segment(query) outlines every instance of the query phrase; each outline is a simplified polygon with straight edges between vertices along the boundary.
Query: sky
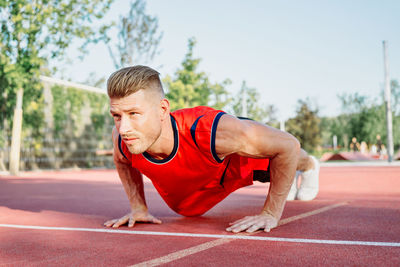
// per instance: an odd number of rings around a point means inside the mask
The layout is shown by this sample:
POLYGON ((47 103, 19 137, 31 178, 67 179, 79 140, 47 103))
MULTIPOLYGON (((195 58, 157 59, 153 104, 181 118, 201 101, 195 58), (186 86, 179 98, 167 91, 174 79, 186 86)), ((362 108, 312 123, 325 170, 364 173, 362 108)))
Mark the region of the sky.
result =
MULTIPOLYGON (((158 17, 160 30, 164 33, 160 45, 161 52, 148 65, 157 69, 161 74, 161 78, 173 74, 179 68, 187 50, 187 45, 189 37, 195 37, 197 41, 193 55, 202 59, 198 70, 207 72, 212 82, 221 82, 228 78, 233 82, 227 89, 234 95, 238 92, 243 81, 260 92, 260 102, 267 105, 272 104, 278 109, 277 116, 281 121, 295 116, 298 100, 309 98, 313 105, 318 107, 320 116, 335 116, 341 112, 340 102, 337 96, 344 93, 357 93, 378 99, 384 83, 383 50, 382 41, 387 40, 390 78, 400 80, 400 1, 379 0, 337 0, 333 1, 321 0, 242 1, 232 0, 209 0, 195 1, 173 0, 147 0, 146 13, 158 17)), ((68 51, 69 64, 58 62, 61 71, 55 75, 76 82, 86 81, 93 72, 95 77, 107 77, 116 70, 104 44, 90 45, 90 50, 83 60, 78 59, 79 53, 73 45, 68 51)), ((119 16, 128 12, 130 1, 116 0, 104 20, 117 20, 119 16)))

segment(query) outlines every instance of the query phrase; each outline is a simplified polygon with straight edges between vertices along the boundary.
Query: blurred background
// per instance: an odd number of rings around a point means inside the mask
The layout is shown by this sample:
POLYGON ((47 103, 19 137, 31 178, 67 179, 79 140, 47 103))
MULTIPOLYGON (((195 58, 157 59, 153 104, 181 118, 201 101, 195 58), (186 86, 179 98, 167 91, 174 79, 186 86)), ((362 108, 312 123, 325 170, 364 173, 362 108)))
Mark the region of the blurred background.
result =
POLYGON ((397 160, 400 143, 400 18, 400 1, 367 1, 309 1, 218 1, 106 0, 56 1, 0 0, 1 41, 0 46, 0 171, 75 168, 112 168, 113 164, 110 156, 112 120, 109 109, 105 83, 110 74, 121 67, 140 64, 151 66, 159 71, 164 87, 173 109, 205 105, 224 110, 235 115, 248 117, 292 133, 301 141, 303 148, 325 161, 332 154, 347 152, 360 154, 357 159, 387 160, 388 134, 386 116, 389 102, 394 152, 393 158, 397 160), (385 68, 383 41, 386 41, 386 73, 385 68), (385 86, 391 91, 391 98, 384 93, 385 86))

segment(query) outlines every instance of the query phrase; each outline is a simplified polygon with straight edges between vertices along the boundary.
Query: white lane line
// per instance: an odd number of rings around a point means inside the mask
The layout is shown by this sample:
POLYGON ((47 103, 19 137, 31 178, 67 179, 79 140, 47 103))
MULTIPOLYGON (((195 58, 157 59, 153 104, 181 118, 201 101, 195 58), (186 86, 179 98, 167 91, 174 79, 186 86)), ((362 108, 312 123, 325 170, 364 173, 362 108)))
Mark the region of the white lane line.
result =
MULTIPOLYGON (((199 245, 191 247, 175 252, 150 260, 136 264, 129 267, 143 267, 158 266, 162 264, 168 263, 179 259, 202 251, 224 244, 229 243, 235 239, 222 238, 219 239, 203 243, 199 245)), ((282 225, 301 219, 320 213, 321 213, 334 208, 348 204, 347 202, 344 202, 331 205, 318 209, 280 220, 278 226, 282 225)), ((258 232, 249 233, 243 232, 236 234, 236 236, 251 236, 262 231, 256 231, 258 232)))
POLYGON ((314 215, 339 207, 343 206, 348 204, 348 202, 342 202, 340 203, 339 203, 327 206, 314 210, 290 217, 289 218, 281 219, 278 224, 278 226, 280 226, 294 221, 308 217, 314 215))
MULTIPOLYGON (((224 244, 229 243, 235 239, 221 238, 223 239, 219 239, 211 241, 195 246, 175 252, 168 254, 164 256, 143 262, 130 266, 131 267, 143 267, 158 266, 162 264, 168 263, 179 259, 202 251, 224 244)), ((301 219, 338 207, 348 204, 347 202, 344 202, 331 205, 318 209, 280 220, 278 226, 282 225, 301 219)), ((237 236, 251 236, 262 231, 257 231, 252 233, 248 233, 242 232, 235 235, 237 236)))
POLYGON ((27 229, 38 230, 48 230, 71 231, 92 232, 107 233, 122 234, 139 235, 162 236, 185 237, 212 238, 234 239, 245 240, 271 241, 282 242, 308 243, 319 244, 351 245, 372 246, 397 247, 400 247, 400 242, 380 242, 358 241, 336 240, 307 239, 297 238, 284 238, 276 237, 254 236, 243 235, 235 234, 229 235, 207 234, 184 233, 168 232, 143 231, 123 230, 119 230, 95 228, 82 228, 60 227, 32 226, 26 225, 0 224, 0 227, 7 228, 27 229))
POLYGON ((170 253, 164 256, 136 264, 129 266, 130 267, 149 267, 158 266, 162 264, 164 264, 177 260, 190 255, 215 247, 229 242, 233 240, 230 239, 220 238, 215 240, 203 243, 199 245, 191 247, 187 249, 180 250, 172 253, 170 253))

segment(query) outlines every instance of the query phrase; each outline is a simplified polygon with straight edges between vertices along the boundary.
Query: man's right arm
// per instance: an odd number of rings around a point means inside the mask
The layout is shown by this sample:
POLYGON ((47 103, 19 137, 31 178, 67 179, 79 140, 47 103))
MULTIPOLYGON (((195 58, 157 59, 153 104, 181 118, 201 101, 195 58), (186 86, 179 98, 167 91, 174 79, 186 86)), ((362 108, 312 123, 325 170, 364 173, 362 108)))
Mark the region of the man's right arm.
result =
POLYGON ((161 223, 161 221, 149 214, 145 199, 143 180, 143 175, 136 169, 131 166, 131 162, 123 156, 119 150, 119 134, 115 127, 114 128, 112 134, 114 148, 113 152, 114 162, 123 186, 128 198, 130 204, 131 212, 121 218, 110 220, 104 223, 105 226, 110 227, 118 227, 127 223, 129 227, 133 227, 136 221, 144 222, 161 223))

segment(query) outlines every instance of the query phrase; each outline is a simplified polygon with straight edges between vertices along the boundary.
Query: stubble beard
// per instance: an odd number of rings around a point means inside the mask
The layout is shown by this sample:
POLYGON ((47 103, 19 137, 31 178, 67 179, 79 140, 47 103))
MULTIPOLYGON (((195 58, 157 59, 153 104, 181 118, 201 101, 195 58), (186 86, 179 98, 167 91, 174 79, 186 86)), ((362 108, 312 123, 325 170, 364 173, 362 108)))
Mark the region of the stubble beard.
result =
POLYGON ((161 134, 161 130, 159 133, 153 136, 149 137, 146 138, 142 136, 143 137, 138 138, 134 144, 126 144, 127 147, 130 153, 136 155, 141 154, 146 151, 157 141, 161 134))
POLYGON ((146 148, 142 148, 144 147, 140 144, 132 145, 131 143, 130 145, 126 144, 127 147, 130 153, 133 154, 137 155, 142 153, 146 151, 146 148))

